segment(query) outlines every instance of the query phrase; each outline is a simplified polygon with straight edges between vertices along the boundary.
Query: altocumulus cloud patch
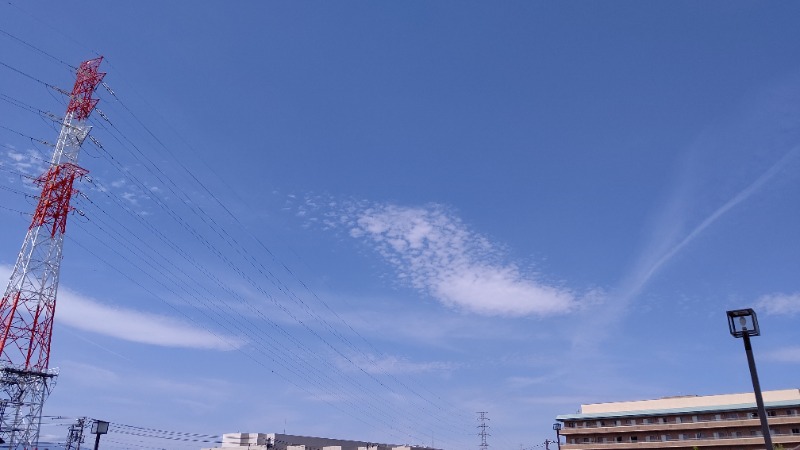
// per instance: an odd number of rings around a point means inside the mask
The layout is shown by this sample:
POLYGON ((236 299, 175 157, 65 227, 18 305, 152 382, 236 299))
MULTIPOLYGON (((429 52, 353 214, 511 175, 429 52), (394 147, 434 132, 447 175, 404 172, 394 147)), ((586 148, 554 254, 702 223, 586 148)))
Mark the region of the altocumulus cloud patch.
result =
POLYGON ((544 316, 568 313, 578 308, 580 301, 572 290, 542 281, 535 274, 526 272, 515 264, 502 261, 501 247, 468 228, 460 219, 440 205, 430 205, 423 207, 409 207, 390 204, 334 204, 330 202, 309 201, 305 204, 312 209, 322 202, 332 208, 323 221, 326 226, 341 228, 345 227, 351 236, 361 240, 375 249, 393 268, 398 278, 447 306, 482 315, 517 316, 539 315, 544 316))

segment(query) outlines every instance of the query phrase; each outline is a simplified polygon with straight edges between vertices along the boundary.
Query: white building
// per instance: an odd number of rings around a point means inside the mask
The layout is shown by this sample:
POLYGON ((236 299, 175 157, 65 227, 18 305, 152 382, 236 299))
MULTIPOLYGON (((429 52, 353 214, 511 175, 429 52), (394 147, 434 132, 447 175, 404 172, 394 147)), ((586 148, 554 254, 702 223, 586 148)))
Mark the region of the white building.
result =
POLYGON ((290 435, 277 433, 227 433, 223 435, 221 447, 210 448, 201 450, 326 450, 438 450, 433 448, 417 446, 388 444, 362 441, 356 441, 326 438, 290 435))

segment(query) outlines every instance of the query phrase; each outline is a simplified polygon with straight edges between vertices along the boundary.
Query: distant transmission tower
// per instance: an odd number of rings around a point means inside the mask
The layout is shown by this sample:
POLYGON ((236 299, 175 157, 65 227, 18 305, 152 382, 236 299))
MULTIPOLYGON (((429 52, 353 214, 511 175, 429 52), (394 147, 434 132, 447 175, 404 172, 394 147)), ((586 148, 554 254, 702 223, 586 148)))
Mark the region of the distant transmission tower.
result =
POLYGON ((489 412, 476 412, 479 415, 478 420, 480 421, 480 425, 478 425, 479 431, 478 435, 481 439, 480 450, 487 450, 488 448, 487 437, 491 435, 487 432, 489 426, 486 422, 490 419, 486 416, 489 412))
POLYGON ((84 431, 86 419, 85 416, 77 419, 75 423, 71 425, 68 430, 68 434, 66 443, 63 450, 80 450, 80 446, 84 441, 84 431))
POLYGON ((74 192, 73 182, 88 172, 77 165, 79 150, 91 128, 86 121, 98 101, 91 96, 105 74, 98 72, 102 57, 82 62, 77 71, 77 76, 48 171, 36 180, 41 187, 39 200, 0 306, 0 391, 5 397, 6 407, 0 424, 7 448, 30 450, 37 449, 43 404, 55 384, 57 370, 49 368, 50 350, 64 234, 68 215, 71 211, 70 200, 74 192))

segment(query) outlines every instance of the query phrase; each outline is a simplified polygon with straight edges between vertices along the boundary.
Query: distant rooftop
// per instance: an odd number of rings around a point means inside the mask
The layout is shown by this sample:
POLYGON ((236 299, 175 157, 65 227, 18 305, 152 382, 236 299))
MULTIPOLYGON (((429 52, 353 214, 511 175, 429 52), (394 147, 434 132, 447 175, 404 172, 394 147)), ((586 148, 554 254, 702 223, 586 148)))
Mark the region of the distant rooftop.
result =
POLYGON ((422 446, 372 443, 373 442, 347 440, 331 438, 291 435, 276 433, 223 433, 221 447, 207 448, 201 450, 440 450, 422 446))
MULTIPOLYGON (((630 401, 588 404, 581 405, 581 413, 557 416, 557 420, 569 420, 608 417, 618 417, 648 414, 677 414, 682 413, 755 408, 755 397, 752 393, 745 393, 702 396, 692 395, 674 396, 651 400, 630 401)), ((788 389, 786 390, 765 391, 762 393, 766 407, 775 406, 800 405, 800 389, 788 389)))

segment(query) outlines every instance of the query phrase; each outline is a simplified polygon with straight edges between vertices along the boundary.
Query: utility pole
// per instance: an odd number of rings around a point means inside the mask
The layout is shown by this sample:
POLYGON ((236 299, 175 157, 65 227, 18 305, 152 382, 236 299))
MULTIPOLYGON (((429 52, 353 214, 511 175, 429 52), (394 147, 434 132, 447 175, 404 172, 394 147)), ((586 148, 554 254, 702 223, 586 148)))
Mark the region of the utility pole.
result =
POLYGON ((91 433, 96 435, 95 439, 94 450, 99 450, 99 444, 101 435, 108 433, 110 423, 107 421, 103 421, 95 419, 92 424, 91 433))
POLYGON ((476 413, 479 415, 478 420, 480 421, 480 425, 477 426, 481 431, 477 434, 481 437, 480 450, 488 450, 487 436, 491 436, 487 431, 488 428, 490 428, 486 422, 490 419, 486 416, 489 412, 482 411, 476 413))
POLYGON ((73 183, 88 172, 77 165, 79 149, 92 128, 85 123, 98 101, 92 96, 105 74, 98 71, 102 57, 82 62, 77 71, 77 76, 48 171, 35 181, 41 186, 41 194, 0 306, 0 395, 4 395, 9 409, 3 417, 0 425, 7 436, 7 448, 14 450, 31 450, 37 448, 44 402, 54 386, 58 371, 49 367, 52 332, 64 236, 67 218, 71 211, 70 200, 74 192, 73 183))

